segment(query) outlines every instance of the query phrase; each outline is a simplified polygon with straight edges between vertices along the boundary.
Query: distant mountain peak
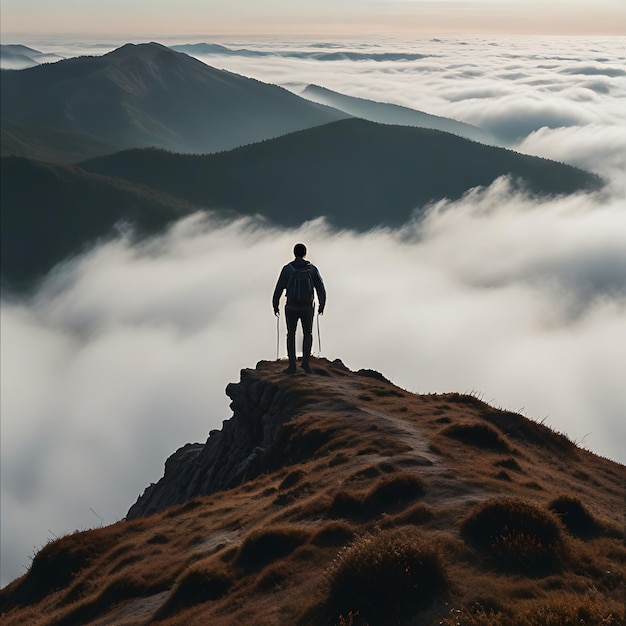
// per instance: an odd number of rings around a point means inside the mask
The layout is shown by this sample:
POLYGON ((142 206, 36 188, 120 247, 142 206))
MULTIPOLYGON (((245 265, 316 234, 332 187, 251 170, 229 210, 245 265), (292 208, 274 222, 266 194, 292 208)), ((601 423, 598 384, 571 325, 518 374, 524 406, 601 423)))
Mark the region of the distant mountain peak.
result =
POLYGON ((174 62, 180 70, 188 73, 189 79, 196 73, 217 71, 192 57, 174 50, 157 42, 150 42, 136 44, 128 43, 100 57, 103 62, 113 63, 118 67, 122 64, 144 64, 149 67, 166 71, 174 62))
POLYGON ((338 92, 332 90, 323 86, 312 83, 306 86, 302 92, 304 95, 314 94, 343 95, 338 92))
POLYGON ((46 53, 30 47, 20 44, 0 44, 0 65, 2 69, 25 69, 36 66, 43 63, 47 63, 59 61, 62 57, 52 53, 46 53))
POLYGON ((20 44, 0 44, 0 51, 4 52, 5 51, 10 51, 19 53, 34 54, 42 54, 42 52, 33 48, 20 44))
POLYGON ((177 51, 192 54, 219 54, 230 53, 231 49, 221 45, 212 43, 197 43, 193 44, 182 44, 169 47, 177 51))
MULTIPOLYGON (((346 114, 300 97, 280 87, 214 68, 186 54, 175 51, 157 42, 135 44, 128 43, 102 56, 76 57, 23 72, 1 72, 2 119, 26 126, 46 127, 61 131, 84 133, 122 148, 154 146, 181 153, 204 153, 222 151, 344 118, 346 114)), ((30 133, 27 143, 36 139, 35 133, 30 133)))
POLYGON ((137 44, 131 43, 127 43, 105 54, 102 58, 112 58, 124 56, 132 56, 153 55, 157 53, 165 55, 177 56, 179 54, 168 47, 156 42, 146 42, 137 44))
POLYGON ((361 97, 350 96, 315 84, 309 84, 301 93, 305 97, 322 104, 336 108, 352 116, 379 123, 435 129, 454 134, 475 141, 492 145, 499 145, 498 141, 482 129, 476 126, 450 118, 425 112, 405 106, 372 100, 361 97))

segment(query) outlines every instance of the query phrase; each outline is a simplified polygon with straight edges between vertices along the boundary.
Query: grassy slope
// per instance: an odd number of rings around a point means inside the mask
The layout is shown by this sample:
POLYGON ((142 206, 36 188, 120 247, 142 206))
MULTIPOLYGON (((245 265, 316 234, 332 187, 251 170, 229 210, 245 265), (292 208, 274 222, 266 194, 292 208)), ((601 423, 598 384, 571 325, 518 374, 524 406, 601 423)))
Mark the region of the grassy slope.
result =
POLYGON ((414 210, 435 199, 457 198, 474 186, 488 185, 500 176, 509 174, 537 194, 569 193, 598 186, 599 178, 574 167, 470 141, 450 134, 428 129, 383 125, 351 118, 218 154, 201 156, 169 154, 165 152, 133 150, 92 160, 80 165, 89 171, 126 178, 207 207, 227 208, 248 214, 259 213, 280 224, 294 225, 323 214, 340 227, 368 229, 378 225, 396 226, 407 221, 414 210))
POLYGON ((378 378, 352 373, 339 364, 314 359, 315 376, 282 376, 282 363, 260 363, 247 379, 254 385, 278 385, 287 405, 297 406, 281 438, 292 464, 279 466, 234 489, 193 500, 156 515, 64 537, 46 546, 34 559, 30 572, 0 592, 0 610, 14 608, 2 617, 10 624, 110 624, 229 625, 338 624, 340 612, 360 611, 353 624, 466 624, 472 626, 531 626, 578 624, 622 624, 624 588, 623 493, 626 468, 582 449, 553 431, 521 416, 497 410, 468 395, 413 395, 378 378), (536 523, 520 533, 504 530, 492 547, 479 543, 465 520, 484 514, 494 502, 510 513, 530 511, 536 523), (576 509, 560 523, 548 507, 559 499, 578 503, 576 509))

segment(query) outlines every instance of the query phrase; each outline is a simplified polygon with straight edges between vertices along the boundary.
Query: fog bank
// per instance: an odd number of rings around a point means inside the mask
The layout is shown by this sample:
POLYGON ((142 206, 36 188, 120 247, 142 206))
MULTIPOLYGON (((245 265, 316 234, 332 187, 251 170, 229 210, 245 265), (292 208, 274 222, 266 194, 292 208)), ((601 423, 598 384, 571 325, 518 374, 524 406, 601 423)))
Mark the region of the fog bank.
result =
MULTIPOLYGON (((120 519, 142 490, 161 476, 166 457, 186 442, 202 441, 230 415, 224 387, 239 378, 239 370, 276 357, 276 324, 271 307, 271 294, 281 266, 290 260, 293 244, 302 239, 323 276, 329 293, 327 311, 320 321, 323 357, 341 358, 349 368, 375 368, 401 387, 420 393, 455 391, 479 393, 489 403, 538 419, 599 454, 624 462, 626 397, 622 383, 626 354, 619 344, 626 335, 626 215, 619 200, 583 195, 538 203, 513 192, 504 178, 487 190, 475 190, 459 202, 442 202, 430 208, 427 218, 398 231, 380 230, 365 234, 331 231, 322 219, 285 232, 247 218, 226 225, 201 214, 183 220, 163 235, 138 243, 128 233, 57 269, 31 298, 2 301, 2 549, 3 583, 18 574, 27 554, 51 536, 83 528, 120 519)), ((284 330, 281 318, 280 353, 284 357, 284 330)))

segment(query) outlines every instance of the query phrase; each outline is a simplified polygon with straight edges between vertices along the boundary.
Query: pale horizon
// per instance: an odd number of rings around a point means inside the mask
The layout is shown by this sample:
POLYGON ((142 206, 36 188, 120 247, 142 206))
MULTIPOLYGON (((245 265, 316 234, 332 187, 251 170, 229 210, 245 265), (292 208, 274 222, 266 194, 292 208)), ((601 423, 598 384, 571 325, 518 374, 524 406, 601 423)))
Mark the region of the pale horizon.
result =
POLYGON ((1 9, 1 38, 36 36, 81 37, 126 36, 140 37, 267 36, 342 36, 403 35, 427 36, 462 35, 561 35, 624 36, 626 32, 626 5, 612 0, 602 0, 592 5, 578 0, 566 3, 561 0, 510 0, 506 2, 457 0, 439 0, 420 2, 413 0, 373 1, 365 3, 343 0, 318 2, 312 7, 297 7, 282 0, 272 0, 260 6, 247 0, 229 4, 194 0, 182 0, 174 7, 144 0, 112 10, 110 5, 79 7, 68 0, 60 0, 53 5, 42 0, 4 0, 1 9))

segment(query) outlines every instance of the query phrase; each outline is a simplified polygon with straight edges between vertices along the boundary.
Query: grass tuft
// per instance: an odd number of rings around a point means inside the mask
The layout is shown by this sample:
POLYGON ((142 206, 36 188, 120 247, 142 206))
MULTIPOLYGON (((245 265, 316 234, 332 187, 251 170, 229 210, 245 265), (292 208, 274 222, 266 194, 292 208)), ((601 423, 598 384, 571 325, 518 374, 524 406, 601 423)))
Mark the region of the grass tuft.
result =
POLYGON ((342 490, 336 494, 329 510, 334 516, 369 518, 385 513, 394 512, 401 510, 423 495, 425 490, 425 483, 419 475, 409 472, 402 471, 382 476, 367 492, 352 493, 342 490))
POLYGON ((76 605, 72 606, 68 613, 53 622, 57 626, 73 626, 77 624, 86 624, 90 623, 116 605, 128 599, 147 596, 163 590, 160 581, 151 584, 139 577, 120 575, 109 583, 99 593, 86 597, 76 605))
POLYGON ((329 508, 329 512, 332 516, 341 517, 356 518, 361 514, 362 504, 361 498, 357 495, 344 490, 342 490, 336 493, 329 508))
POLYGON ((393 474, 382 477, 365 496, 363 503, 363 507, 367 510, 373 513, 379 513, 399 510, 423 495, 425 490, 425 484, 422 478, 416 474, 408 472, 398 472, 393 474))
POLYGON ((283 480, 279 486, 279 490, 284 490, 294 486, 307 474, 302 470, 298 469, 290 472, 283 480))
POLYGON ((603 600, 599 600, 587 595, 568 593, 559 598, 541 602, 525 609, 518 609, 513 612, 504 610, 486 610, 480 606, 474 606, 470 608, 452 609, 449 617, 438 623, 442 626, 517 626, 579 626, 584 625, 607 626, 619 626, 623 625, 620 607, 615 605, 609 606, 603 600))
POLYGON ((517 472, 522 473, 522 469, 518 462, 513 458, 509 458, 494 462, 494 467, 500 467, 517 472))
POLYGON ((493 559, 504 569, 524 572, 533 575, 542 575, 554 570, 560 565, 564 552, 560 523, 556 516, 524 500, 513 498, 495 498, 482 503, 475 508, 461 524, 461 534, 466 541, 493 559))
POLYGON ((181 575, 167 599, 154 616, 157 620, 171 616, 179 612, 183 608, 219 599, 225 595, 233 584, 231 576, 223 566, 213 561, 210 565, 206 563, 198 563, 192 566, 181 575))
POLYGON ((341 546, 345 545, 348 541, 352 540, 356 532, 356 528, 350 524, 344 521, 328 521, 319 529, 311 539, 311 543, 320 547, 341 546))
POLYGON ((309 537, 309 531, 303 527, 297 526, 281 525, 257 530, 248 535, 241 545, 233 562, 235 566, 242 568, 247 573, 256 572, 268 564, 291 553, 299 546, 306 542, 309 537))
POLYGON ((281 587, 283 583, 291 578, 292 573, 283 561, 271 565, 266 568, 260 573, 255 585, 255 589, 263 593, 269 592, 281 587))
POLYGON ((203 502, 203 498, 195 498, 182 504, 173 506, 165 511, 163 517, 167 519, 176 517, 184 514, 194 510, 202 506, 203 502))
POLYGON ((486 423, 480 422, 474 422, 466 424, 452 424, 441 431, 444 436, 445 436, 479 448, 501 452, 510 452, 511 450, 509 445, 495 428, 486 423))
POLYGON ((578 537, 585 539, 597 536, 601 530, 601 526, 578 498, 570 496, 560 496, 552 501, 549 505, 549 509, 555 513, 570 533, 578 537))
POLYGON ((68 587, 82 569, 88 566, 92 560, 107 550, 113 540, 106 530, 96 529, 69 534, 47 544, 36 554, 28 571, 16 588, 10 598, 2 602, 2 610, 5 611, 18 604, 23 606, 37 602, 48 594, 57 589, 68 587))
POLYGON ((421 503, 415 503, 415 504, 393 516, 389 516, 384 523, 395 526, 408 525, 410 524, 417 525, 425 524, 433 519, 434 515, 433 509, 428 505, 421 503))
POLYGON ((449 582, 439 554, 430 544, 425 542, 414 528, 404 527, 396 529, 382 531, 376 535, 367 534, 359 538, 349 546, 340 551, 327 573, 329 589, 325 607, 328 616, 335 624, 341 616, 358 613, 361 621, 372 624, 396 624, 431 604, 435 598, 442 595, 448 590, 449 582))

